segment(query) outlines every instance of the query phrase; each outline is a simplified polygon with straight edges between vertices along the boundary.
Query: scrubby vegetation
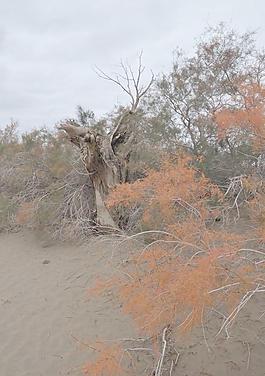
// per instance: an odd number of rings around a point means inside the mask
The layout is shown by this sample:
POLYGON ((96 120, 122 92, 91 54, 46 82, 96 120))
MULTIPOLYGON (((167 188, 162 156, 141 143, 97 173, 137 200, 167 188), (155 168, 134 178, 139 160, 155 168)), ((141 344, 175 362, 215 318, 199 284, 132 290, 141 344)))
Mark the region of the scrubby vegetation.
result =
MULTIPOLYGON (((27 226, 41 229, 62 240, 84 241, 88 236, 110 231, 123 237, 140 239, 141 244, 130 258, 110 280, 98 282, 90 292, 98 294, 111 290, 120 301, 125 313, 131 315, 138 327, 140 335, 151 338, 154 360, 153 376, 173 375, 176 364, 170 356, 173 346, 169 346, 176 335, 200 325, 207 347, 207 330, 204 323, 217 313, 224 319, 216 335, 228 335, 239 313, 253 296, 265 292, 264 275, 264 214, 265 194, 264 190, 265 104, 265 53, 256 49, 254 33, 240 35, 222 25, 208 31, 197 45, 191 58, 177 51, 171 73, 149 78, 143 85, 144 73, 141 56, 136 74, 130 67, 122 65, 123 73, 114 78, 101 72, 104 78, 120 86, 130 97, 130 106, 118 108, 105 119, 96 119, 93 113, 79 107, 76 119, 62 121, 54 132, 43 129, 21 134, 15 122, 7 126, 0 132, 0 225, 2 230, 12 230, 27 226), (158 350, 162 337, 162 351, 158 350), (104 214, 110 216, 104 221, 104 214)), ((87 365, 83 372, 88 375, 115 375, 134 374, 133 358, 119 343, 112 346, 94 345, 99 357, 87 365)))

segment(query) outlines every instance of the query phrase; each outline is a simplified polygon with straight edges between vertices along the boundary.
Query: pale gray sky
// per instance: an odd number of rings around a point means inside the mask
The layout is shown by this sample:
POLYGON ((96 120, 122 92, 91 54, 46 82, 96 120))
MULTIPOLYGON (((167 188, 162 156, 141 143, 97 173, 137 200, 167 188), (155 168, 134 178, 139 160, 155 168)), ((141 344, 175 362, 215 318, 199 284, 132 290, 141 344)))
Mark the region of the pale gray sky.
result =
POLYGON ((139 51, 144 50, 144 63, 156 73, 169 70, 172 59, 172 51, 178 46, 190 52, 195 41, 207 26, 213 26, 223 21, 240 32, 256 30, 259 47, 265 47, 265 0, 104 0, 0 0, 0 128, 12 119, 19 120, 20 128, 24 130, 45 125, 51 127, 61 119, 74 116, 78 104, 95 111, 96 115, 101 115, 113 109, 114 105, 119 103, 124 99, 121 93, 109 83, 97 77, 93 67, 97 66, 108 72, 115 71, 121 58, 133 63, 139 51))

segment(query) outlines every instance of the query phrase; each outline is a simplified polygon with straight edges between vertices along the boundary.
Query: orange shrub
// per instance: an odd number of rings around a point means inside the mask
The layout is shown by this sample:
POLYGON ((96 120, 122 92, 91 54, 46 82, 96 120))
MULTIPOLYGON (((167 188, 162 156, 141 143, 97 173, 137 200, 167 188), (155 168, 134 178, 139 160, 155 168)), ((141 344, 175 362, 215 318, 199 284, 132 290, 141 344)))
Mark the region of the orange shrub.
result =
POLYGON ((241 88, 244 101, 244 106, 241 108, 231 109, 225 108, 216 113, 215 118, 218 128, 218 136, 219 140, 223 139, 231 134, 235 134, 237 138, 250 143, 256 151, 260 151, 264 149, 265 141, 265 130, 264 126, 265 122, 265 88, 258 85, 249 85, 241 88))
POLYGON ((90 293, 100 293, 105 290, 112 290, 121 301, 123 312, 133 317, 141 335, 146 335, 156 338, 166 328, 170 327, 185 333, 200 324, 203 328, 205 318, 213 310, 219 310, 226 318, 220 330, 228 330, 242 308, 259 287, 264 277, 263 263, 254 263, 251 254, 245 257, 244 252, 248 251, 246 244, 248 234, 236 234, 223 225, 215 222, 215 217, 219 216, 225 203, 223 195, 220 190, 192 166, 191 159, 184 156, 175 161, 167 160, 163 162, 159 171, 149 171, 148 176, 137 183, 119 185, 110 195, 108 199, 109 208, 120 204, 130 206, 138 202, 143 208, 143 221, 148 224, 150 231, 159 235, 143 248, 139 249, 123 268, 121 274, 117 274, 105 283, 99 280, 90 293))
POLYGON ((23 202, 19 207, 16 213, 16 223, 20 225, 24 225, 29 223, 33 218, 34 214, 34 202, 23 202))
POLYGON ((84 375, 91 376, 124 376, 125 374, 129 375, 122 366, 122 359, 124 351, 120 346, 116 345, 106 346, 102 345, 97 347, 98 355, 95 361, 87 363, 83 370, 84 375))
POLYGON ((127 183, 117 186, 108 197, 107 202, 107 207, 112 208, 121 205, 129 207, 134 204, 137 203, 143 207, 143 214, 142 219, 144 224, 151 228, 158 225, 160 229, 164 229, 169 225, 183 219, 191 214, 195 217, 205 218, 210 215, 210 209, 205 207, 209 202, 216 203, 222 199, 222 194, 218 187, 214 185, 200 172, 190 166, 191 162, 191 158, 186 155, 176 160, 165 159, 163 162, 159 171, 153 170, 149 171, 147 177, 132 184, 127 183))
MULTIPOLYGON (((130 278, 119 277, 112 280, 112 284, 123 304, 124 312, 133 316, 141 331, 151 335, 157 335, 166 325, 173 325, 185 318, 179 328, 187 330, 200 323, 206 311, 221 303, 230 302, 228 291, 240 291, 239 298, 250 287, 251 283, 255 284, 250 273, 250 279, 243 278, 242 263, 237 263, 238 255, 246 240, 245 236, 229 232, 227 228, 216 225, 213 219, 221 213, 224 198, 222 192, 203 175, 194 168, 189 157, 183 156, 176 161, 164 160, 159 171, 149 171, 148 176, 142 180, 132 184, 124 184, 117 187, 110 195, 108 199, 109 208, 121 204, 129 206, 139 202, 143 207, 143 221, 148 224, 151 232, 154 224, 160 224, 153 230, 163 230, 160 234, 158 239, 137 252, 134 258, 134 267, 130 266, 127 271, 130 278), (157 216, 162 219, 157 222, 157 216)), ((111 284, 109 280, 105 288, 110 289, 111 284)), ((100 291, 104 285, 100 283, 100 291)))

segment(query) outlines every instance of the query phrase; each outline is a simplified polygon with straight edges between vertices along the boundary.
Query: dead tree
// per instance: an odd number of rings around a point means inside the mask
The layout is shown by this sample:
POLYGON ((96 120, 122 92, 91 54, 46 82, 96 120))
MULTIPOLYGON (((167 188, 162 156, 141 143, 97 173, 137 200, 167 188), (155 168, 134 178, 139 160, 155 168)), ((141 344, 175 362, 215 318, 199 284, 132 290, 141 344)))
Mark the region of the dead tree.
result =
MULTIPOLYGON (((87 172, 93 184, 96 198, 96 206, 91 203, 91 207, 96 207, 97 215, 97 223, 108 225, 114 225, 104 204, 104 200, 110 189, 116 185, 126 181, 126 171, 132 145, 132 141, 135 135, 135 129, 133 126, 133 120, 138 109, 141 100, 149 90, 154 80, 154 74, 145 86, 142 83, 144 68, 140 54, 138 67, 136 74, 131 68, 121 62, 122 74, 118 74, 114 77, 107 75, 104 71, 98 70, 99 76, 119 86, 130 98, 130 104, 124 109, 112 131, 108 134, 104 136, 93 131, 88 127, 81 127, 76 121, 63 121, 58 127, 58 129, 65 131, 70 141, 80 149, 81 157, 87 172), (122 148, 125 144, 126 148, 122 148)), ((93 195, 87 199, 93 200, 93 195)))

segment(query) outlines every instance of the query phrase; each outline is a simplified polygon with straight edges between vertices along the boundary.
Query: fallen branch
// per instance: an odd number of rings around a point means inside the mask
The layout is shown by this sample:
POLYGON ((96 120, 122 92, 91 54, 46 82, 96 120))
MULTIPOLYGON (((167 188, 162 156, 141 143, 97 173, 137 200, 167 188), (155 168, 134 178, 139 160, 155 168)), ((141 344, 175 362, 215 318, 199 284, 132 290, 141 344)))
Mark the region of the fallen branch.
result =
POLYGON ((168 328, 166 328, 168 327, 164 328, 162 338, 163 346, 161 355, 158 361, 157 366, 155 372, 155 376, 161 376, 162 371, 162 367, 165 355, 167 345, 166 336, 166 335, 168 328))

